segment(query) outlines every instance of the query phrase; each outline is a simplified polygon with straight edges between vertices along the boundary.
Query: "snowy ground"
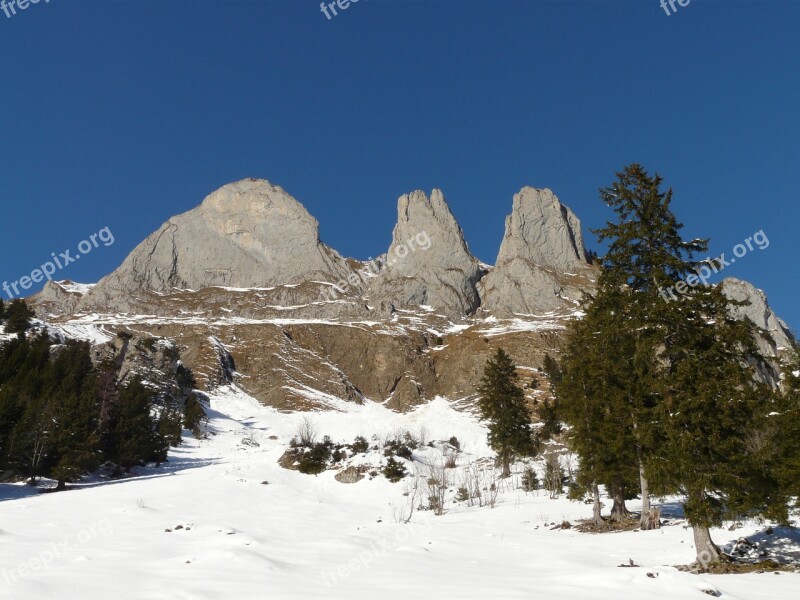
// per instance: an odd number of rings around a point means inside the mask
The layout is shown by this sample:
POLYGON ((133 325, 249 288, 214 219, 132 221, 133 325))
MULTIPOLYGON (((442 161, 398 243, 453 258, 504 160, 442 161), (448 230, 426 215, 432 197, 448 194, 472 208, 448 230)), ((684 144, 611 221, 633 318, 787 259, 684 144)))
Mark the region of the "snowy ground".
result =
MULTIPOLYGON (((281 413, 259 406, 251 397, 228 388, 213 395, 210 427, 216 434, 205 440, 188 439, 161 468, 143 470, 130 479, 87 484, 78 490, 42 495, 25 486, 0 485, 0 597, 4 600, 107 600, 302 599, 437 598, 467 600, 531 598, 566 599, 703 599, 709 591, 724 599, 775 600, 797 598, 800 574, 698 576, 682 573, 669 566, 692 562, 692 533, 679 522, 657 531, 591 535, 569 530, 550 530, 549 524, 586 517, 591 507, 564 499, 551 501, 543 492, 506 491, 494 509, 449 503, 445 516, 417 511, 409 524, 395 523, 395 516, 409 501, 402 495, 408 483, 390 484, 383 476, 353 484, 338 483, 331 471, 315 477, 281 469, 277 462, 304 415, 281 413), (618 568, 632 559, 643 568, 618 568)), ((457 435, 465 451, 462 460, 487 454, 484 429, 472 418, 440 399, 409 415, 397 415, 375 404, 313 416, 320 433, 348 443, 358 434, 385 436, 404 429, 437 440, 457 435)), ((715 530, 715 540, 722 544, 763 529, 752 523, 734 532, 715 530)), ((776 534, 768 541, 788 555, 800 556, 800 547, 776 534)))

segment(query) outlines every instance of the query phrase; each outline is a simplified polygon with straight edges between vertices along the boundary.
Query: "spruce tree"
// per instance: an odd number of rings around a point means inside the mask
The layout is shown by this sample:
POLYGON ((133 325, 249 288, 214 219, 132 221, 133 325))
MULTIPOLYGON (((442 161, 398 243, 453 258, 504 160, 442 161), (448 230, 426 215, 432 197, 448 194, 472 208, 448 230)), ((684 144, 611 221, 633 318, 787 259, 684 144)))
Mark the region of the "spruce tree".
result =
POLYGON ((59 489, 63 489, 66 483, 85 473, 93 470, 101 463, 99 418, 100 414, 100 404, 97 391, 97 377, 91 361, 89 344, 85 342, 68 342, 65 348, 61 349, 51 365, 55 377, 54 395, 57 399, 56 404, 52 409, 53 421, 51 440, 53 463, 51 474, 58 482, 59 489))
POLYGON ((800 351, 795 349, 784 358, 782 381, 782 388, 778 394, 778 406, 770 416, 769 423, 762 435, 764 445, 770 448, 770 464, 783 489, 795 499, 796 507, 800 507, 800 446, 797 442, 800 438, 800 351))
POLYGON ((570 323, 559 374, 554 378, 561 416, 570 427, 567 435, 570 448, 579 456, 580 468, 575 485, 579 491, 590 494, 594 500, 593 523, 599 527, 603 522, 600 512, 599 485, 605 484, 614 502, 611 513, 611 521, 620 521, 629 515, 624 503, 635 486, 637 461, 635 435, 632 416, 626 409, 630 371, 631 338, 614 317, 614 299, 609 299, 609 294, 599 294, 585 303, 585 317, 570 323))
POLYGON ((616 407, 620 417, 630 415, 645 502, 647 488, 652 481, 659 493, 682 493, 687 517, 694 529, 698 559, 706 565, 719 559, 719 553, 710 538, 709 527, 720 524, 725 514, 755 511, 781 516, 781 492, 776 480, 756 467, 761 450, 743 442, 764 426, 764 420, 774 407, 772 393, 757 382, 753 365, 762 360, 755 349, 753 323, 732 318, 728 301, 718 286, 701 285, 695 272, 702 265, 711 266, 710 258, 698 263, 693 257, 707 249, 707 240, 684 241, 679 233, 682 227, 671 211, 672 190, 661 192, 661 177, 649 175, 640 165, 626 167, 611 186, 600 191, 602 199, 616 212, 617 221, 598 231, 601 239, 609 241, 609 250, 603 260, 598 295, 607 294, 612 300, 613 314, 630 340, 629 379, 624 382, 627 404, 616 407), (668 298, 663 291, 681 280, 687 281, 686 292, 677 298, 668 298))
POLYGON ((557 362, 547 353, 543 360, 543 365, 542 370, 547 374, 549 382, 549 390, 553 400, 545 399, 539 411, 539 416, 542 422, 542 425, 537 432, 537 444, 552 439, 563 431, 560 411, 556 389, 560 379, 561 374, 557 362))
POLYGON ((14 299, 5 309, 6 333, 24 333, 30 326, 30 321, 35 315, 24 300, 18 299, 14 299))
POLYGON ((136 377, 121 389, 112 411, 110 422, 110 437, 111 446, 108 450, 112 460, 127 473, 132 467, 160 457, 163 450, 163 443, 156 431, 157 423, 151 413, 153 393, 143 384, 140 378, 136 377))
POLYGON ((499 347, 494 356, 487 361, 482 379, 477 389, 479 395, 478 403, 483 419, 489 421, 488 442, 497 455, 502 468, 502 477, 510 476, 510 464, 515 457, 532 455, 535 451, 531 425, 531 416, 525 404, 524 391, 518 386, 518 374, 510 356, 499 347))
POLYGON ((641 165, 633 164, 624 168, 610 186, 600 190, 600 199, 614 211, 616 219, 595 232, 601 241, 609 242, 608 250, 602 260, 597 292, 613 326, 625 336, 625 345, 627 376, 616 379, 619 401, 613 409, 624 421, 629 434, 626 438, 634 445, 642 500, 641 527, 645 529, 658 526, 658 520, 650 514, 650 483, 647 472, 648 458, 659 451, 661 431, 655 421, 653 412, 661 397, 657 388, 659 379, 657 356, 664 344, 670 344, 663 321, 666 310, 663 290, 692 273, 699 266, 693 257, 707 249, 707 240, 699 239, 684 241, 680 232, 683 226, 671 211, 672 190, 661 191, 663 179, 658 175, 651 176, 641 165))

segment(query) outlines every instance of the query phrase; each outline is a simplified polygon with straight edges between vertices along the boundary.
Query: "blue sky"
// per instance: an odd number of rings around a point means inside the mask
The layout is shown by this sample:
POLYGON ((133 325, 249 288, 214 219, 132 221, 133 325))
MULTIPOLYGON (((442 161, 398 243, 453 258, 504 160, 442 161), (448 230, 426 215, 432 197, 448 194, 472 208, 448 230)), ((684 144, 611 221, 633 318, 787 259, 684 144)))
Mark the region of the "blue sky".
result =
POLYGON ((316 1, 43 0, 8 18, 0 11, 0 280, 15 280, 106 226, 114 233, 115 244, 100 247, 57 274, 61 278, 92 282, 114 269, 137 243, 171 216, 192 208, 218 186, 245 177, 263 177, 287 189, 320 221, 322 239, 345 255, 367 258, 387 249, 396 217, 396 197, 414 189, 442 188, 477 257, 494 262, 513 195, 524 185, 550 188, 582 218, 589 248, 599 249, 590 229, 611 216, 596 191, 611 182, 622 165, 636 161, 663 175, 675 191, 674 209, 690 236, 712 237, 712 253, 727 252, 755 232, 763 229, 771 244, 738 260, 724 274, 749 280, 766 291, 774 308, 795 328, 800 326, 797 235, 799 210, 794 178, 800 166, 800 1, 693 0, 668 17, 657 1, 361 0, 328 21, 316 1))

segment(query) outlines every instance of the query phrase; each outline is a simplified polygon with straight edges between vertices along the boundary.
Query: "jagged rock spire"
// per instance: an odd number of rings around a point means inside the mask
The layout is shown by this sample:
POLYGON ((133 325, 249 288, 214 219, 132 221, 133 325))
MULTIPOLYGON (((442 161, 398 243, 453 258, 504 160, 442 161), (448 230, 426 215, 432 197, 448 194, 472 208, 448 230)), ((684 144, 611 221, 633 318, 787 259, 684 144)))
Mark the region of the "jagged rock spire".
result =
POLYGON ((398 201, 398 220, 393 232, 393 240, 387 253, 380 259, 386 262, 367 292, 371 303, 386 309, 426 305, 445 313, 460 316, 473 312, 479 306, 479 297, 475 286, 482 273, 478 261, 469 251, 461 229, 451 212, 441 191, 435 188, 429 199, 422 190, 401 196, 398 201))

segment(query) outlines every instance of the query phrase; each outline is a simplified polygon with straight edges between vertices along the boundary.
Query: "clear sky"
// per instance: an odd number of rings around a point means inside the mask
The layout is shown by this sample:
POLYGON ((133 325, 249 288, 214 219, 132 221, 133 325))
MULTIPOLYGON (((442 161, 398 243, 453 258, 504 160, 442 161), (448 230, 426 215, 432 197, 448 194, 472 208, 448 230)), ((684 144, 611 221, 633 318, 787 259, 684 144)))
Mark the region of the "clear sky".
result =
POLYGON ((590 230, 611 216, 596 194, 625 163, 638 162, 662 174, 675 191, 674 210, 686 226, 686 236, 711 236, 713 253, 727 252, 758 230, 765 231, 770 247, 748 253, 725 271, 765 289, 774 308, 796 329, 800 324, 797 227, 800 214, 795 178, 800 170, 800 1, 693 0, 668 16, 658 1, 360 0, 328 21, 316 1, 42 0, 8 17, 0 11, 0 283, 19 279, 50 258, 107 226, 115 236, 114 245, 100 246, 56 275, 88 283, 115 269, 134 246, 171 216, 189 209, 222 184, 246 177, 266 178, 290 191, 321 223, 321 239, 345 255, 364 259, 387 250, 396 216, 396 197, 415 189, 442 188, 474 254, 493 264, 514 193, 525 185, 550 188, 582 218, 588 247, 600 250, 590 230))

